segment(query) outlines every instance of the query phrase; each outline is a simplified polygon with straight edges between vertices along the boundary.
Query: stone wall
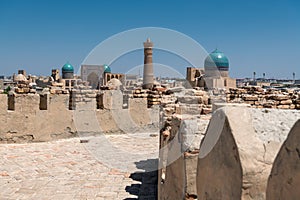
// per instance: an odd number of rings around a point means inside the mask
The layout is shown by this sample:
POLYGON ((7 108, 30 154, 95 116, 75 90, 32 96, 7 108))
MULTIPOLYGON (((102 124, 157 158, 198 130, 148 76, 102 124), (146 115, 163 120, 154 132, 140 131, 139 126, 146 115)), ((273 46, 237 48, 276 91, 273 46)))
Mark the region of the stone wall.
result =
POLYGON ((288 89, 284 91, 282 91, 271 89, 264 89, 260 87, 256 86, 248 86, 246 87, 233 89, 231 87, 227 93, 226 98, 227 102, 234 103, 245 103, 257 108, 268 108, 289 109, 300 109, 300 94, 296 90, 288 89))
POLYGON ((200 142, 204 135, 206 127, 209 121, 210 115, 204 115, 211 111, 211 105, 209 105, 209 99, 206 92, 192 89, 186 90, 179 88, 174 88, 170 90, 170 95, 166 95, 162 97, 162 104, 160 116, 160 125, 161 129, 160 134, 160 150, 158 186, 158 199, 182 199, 196 196, 196 177, 197 161, 200 142))

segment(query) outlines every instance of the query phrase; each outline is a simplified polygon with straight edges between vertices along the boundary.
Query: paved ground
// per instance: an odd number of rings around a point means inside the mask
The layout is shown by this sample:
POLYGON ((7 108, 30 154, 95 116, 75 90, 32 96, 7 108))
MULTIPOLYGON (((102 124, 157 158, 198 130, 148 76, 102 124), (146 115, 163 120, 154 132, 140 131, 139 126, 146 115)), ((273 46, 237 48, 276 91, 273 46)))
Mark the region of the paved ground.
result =
POLYGON ((110 199, 156 199, 157 192, 156 187, 157 180, 155 168, 157 163, 158 151, 158 136, 154 137, 148 133, 140 133, 138 134, 112 135, 99 137, 76 138, 44 143, 16 144, 0 144, 0 199, 110 199))

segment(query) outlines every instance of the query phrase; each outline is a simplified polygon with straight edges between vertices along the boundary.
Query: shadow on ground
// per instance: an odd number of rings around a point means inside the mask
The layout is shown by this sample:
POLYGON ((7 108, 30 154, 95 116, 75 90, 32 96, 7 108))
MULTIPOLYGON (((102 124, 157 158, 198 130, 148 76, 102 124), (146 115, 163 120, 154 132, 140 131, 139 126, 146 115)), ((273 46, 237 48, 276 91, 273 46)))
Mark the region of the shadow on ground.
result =
POLYGON ((158 163, 158 159, 149 159, 147 160, 143 160, 135 163, 138 169, 141 169, 145 172, 136 172, 131 174, 130 177, 133 180, 141 182, 140 184, 131 184, 131 186, 126 186, 125 191, 133 195, 137 196, 137 198, 127 198, 123 200, 137 200, 135 199, 144 200, 156 200, 157 198, 157 184, 158 178, 157 180, 158 173, 157 169, 158 163))

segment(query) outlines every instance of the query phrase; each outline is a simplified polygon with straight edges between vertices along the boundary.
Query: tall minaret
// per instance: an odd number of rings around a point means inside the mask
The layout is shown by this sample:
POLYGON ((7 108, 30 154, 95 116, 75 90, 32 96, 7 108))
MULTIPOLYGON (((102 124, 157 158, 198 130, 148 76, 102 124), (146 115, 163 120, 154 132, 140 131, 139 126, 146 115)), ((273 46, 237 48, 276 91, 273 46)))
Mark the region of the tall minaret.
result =
POLYGON ((151 39, 149 37, 145 43, 144 41, 144 65, 143 82, 143 89, 151 89, 153 86, 154 81, 153 70, 152 52, 153 43, 149 40, 151 39))

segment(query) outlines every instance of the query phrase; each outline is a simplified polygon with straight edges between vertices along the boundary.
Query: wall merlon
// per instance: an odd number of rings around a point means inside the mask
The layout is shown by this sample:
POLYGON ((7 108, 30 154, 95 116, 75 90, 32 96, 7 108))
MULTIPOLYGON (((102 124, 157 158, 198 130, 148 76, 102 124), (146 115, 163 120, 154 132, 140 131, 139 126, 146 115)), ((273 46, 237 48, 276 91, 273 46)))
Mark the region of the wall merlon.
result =
POLYGON ((7 113, 8 105, 8 99, 6 94, 0 94, 0 116, 1 114, 5 114, 7 113))

